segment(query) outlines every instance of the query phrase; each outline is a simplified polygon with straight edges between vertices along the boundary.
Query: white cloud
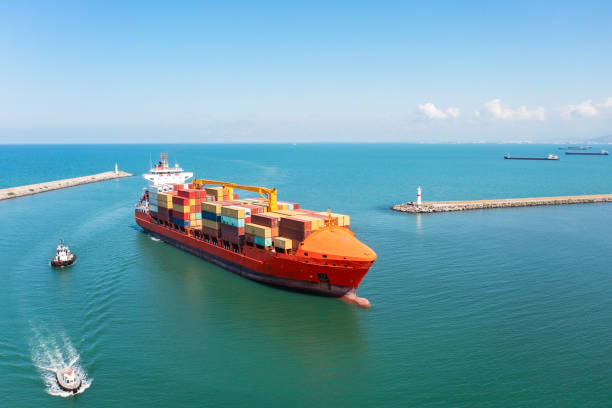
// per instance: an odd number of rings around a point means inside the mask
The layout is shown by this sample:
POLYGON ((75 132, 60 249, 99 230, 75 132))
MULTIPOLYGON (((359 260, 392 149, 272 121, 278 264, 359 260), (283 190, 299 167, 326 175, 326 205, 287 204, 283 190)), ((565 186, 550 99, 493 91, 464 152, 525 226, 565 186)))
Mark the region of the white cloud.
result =
POLYGON ((561 110, 561 117, 567 119, 571 119, 592 118, 600 116, 600 115, 612 112, 612 97, 608 97, 602 104, 594 104, 590 99, 576 105, 569 105, 561 110))
POLYGON ((458 118, 460 115, 460 109, 456 107, 450 107, 445 111, 439 110, 431 101, 426 103, 418 105, 418 109, 420 113, 424 118, 432 120, 443 120, 451 118, 458 118))
POLYGON ((588 100, 577 105, 570 105, 563 109, 561 114, 563 118, 570 119, 579 118, 583 118, 599 116, 599 110, 593 105, 591 100, 588 100))
POLYGON ((460 115, 460 109, 456 107, 450 107, 447 109, 447 113, 450 117, 454 118, 458 118, 460 115))
POLYGON ((533 109, 529 109, 525 106, 521 106, 515 109, 509 107, 501 103, 501 99, 497 98, 485 103, 483 109, 474 116, 477 118, 482 116, 491 118, 497 120, 513 121, 530 120, 545 120, 544 108, 540 107, 533 109))

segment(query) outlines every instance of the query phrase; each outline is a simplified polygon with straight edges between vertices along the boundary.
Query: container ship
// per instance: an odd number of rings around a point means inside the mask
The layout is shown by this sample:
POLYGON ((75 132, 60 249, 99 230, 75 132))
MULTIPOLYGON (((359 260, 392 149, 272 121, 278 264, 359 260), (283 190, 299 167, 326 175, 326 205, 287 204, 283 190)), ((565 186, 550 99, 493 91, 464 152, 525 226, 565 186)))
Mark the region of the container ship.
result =
POLYGON ((143 176, 149 183, 135 209, 135 222, 152 236, 239 275, 262 283, 300 291, 341 298, 367 308, 370 302, 357 296, 356 290, 376 259, 375 252, 356 238, 350 227, 350 219, 348 215, 302 209, 298 203, 277 201, 277 189, 244 185, 228 182, 199 179, 186 183, 194 175, 177 166, 168 166, 167 154, 162 153, 160 162, 143 176), (259 197, 241 199, 235 189, 257 193, 259 197))

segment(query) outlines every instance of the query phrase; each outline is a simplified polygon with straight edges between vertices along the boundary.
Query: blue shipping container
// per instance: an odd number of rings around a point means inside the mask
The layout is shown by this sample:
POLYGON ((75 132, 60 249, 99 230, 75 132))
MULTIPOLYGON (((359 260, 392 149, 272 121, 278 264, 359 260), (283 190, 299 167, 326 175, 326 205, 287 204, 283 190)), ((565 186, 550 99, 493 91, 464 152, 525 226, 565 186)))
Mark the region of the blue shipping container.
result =
POLYGON ((268 246, 272 246, 272 238, 265 238, 257 236, 255 236, 254 239, 255 244, 258 245, 266 247, 268 246))
POLYGON ((213 213, 202 211, 201 214, 202 219, 205 219, 213 221, 220 222, 221 220, 221 216, 215 213, 213 213))
POLYGON ((221 221, 222 223, 236 227, 244 227, 245 225, 245 220, 243 219, 239 219, 231 217, 225 216, 221 216, 221 221))
POLYGON ((190 225, 190 220, 185 220, 173 217, 173 222, 176 226, 177 225, 185 227, 189 227, 190 225))

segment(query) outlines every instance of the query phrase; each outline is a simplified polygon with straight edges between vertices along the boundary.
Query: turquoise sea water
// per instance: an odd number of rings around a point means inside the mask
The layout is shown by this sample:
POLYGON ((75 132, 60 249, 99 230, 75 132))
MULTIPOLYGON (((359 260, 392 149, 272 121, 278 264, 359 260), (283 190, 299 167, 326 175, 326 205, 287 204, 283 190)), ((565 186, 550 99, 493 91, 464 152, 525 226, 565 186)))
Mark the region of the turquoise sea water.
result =
POLYGON ((111 170, 116 160, 123 170, 142 174, 162 150, 197 176, 279 188, 279 199, 299 202, 305 207, 351 214, 355 234, 380 256, 357 292, 373 302, 370 311, 332 299, 284 291, 246 280, 151 238, 135 227, 132 208, 146 183, 139 177, 103 182, 0 202, 0 250, 2 257, 0 295, 0 407, 14 407, 318 406, 369 407, 609 406, 612 399, 612 203, 505 209, 415 216, 388 211, 391 204, 414 200, 417 185, 423 186, 423 200, 442 200, 612 193, 611 157, 565 157, 558 162, 506 161, 502 155, 558 155, 557 145, 296 145, 53 146, 0 146, 0 188, 111 170), (61 398, 47 369, 71 361, 86 375, 89 388, 75 397, 61 398), (80 257, 71 270, 55 271, 47 265, 61 236, 80 257))

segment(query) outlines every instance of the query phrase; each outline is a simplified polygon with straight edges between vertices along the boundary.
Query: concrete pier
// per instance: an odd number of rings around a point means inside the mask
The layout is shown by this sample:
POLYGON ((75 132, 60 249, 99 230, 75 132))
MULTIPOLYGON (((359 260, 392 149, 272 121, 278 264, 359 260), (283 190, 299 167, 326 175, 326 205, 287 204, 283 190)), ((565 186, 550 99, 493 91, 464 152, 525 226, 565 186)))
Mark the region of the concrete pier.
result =
POLYGON ((110 171, 97 174, 86 176, 59 180, 10 188, 0 189, 0 200, 20 197, 64 188, 113 179, 133 176, 133 174, 121 171, 110 171))
POLYGON ((566 196, 552 197, 517 198, 486 200, 462 201, 451 201, 423 202, 419 205, 415 202, 393 205, 391 209, 399 212, 418 213, 428 213, 458 211, 498 208, 550 205, 594 203, 612 202, 612 194, 601 194, 599 195, 566 196))

